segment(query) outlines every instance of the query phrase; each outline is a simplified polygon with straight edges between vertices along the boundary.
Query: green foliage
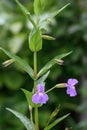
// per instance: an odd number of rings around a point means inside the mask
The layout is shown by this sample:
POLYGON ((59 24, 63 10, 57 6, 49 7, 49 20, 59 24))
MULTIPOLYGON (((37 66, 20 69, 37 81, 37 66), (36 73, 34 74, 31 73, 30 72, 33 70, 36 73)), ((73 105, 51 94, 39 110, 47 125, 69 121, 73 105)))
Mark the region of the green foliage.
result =
POLYGON ((36 29, 32 30, 29 36, 29 46, 30 50, 34 52, 35 51, 40 51, 42 48, 42 42, 41 33, 39 29, 36 29))
POLYGON ((46 80, 50 72, 49 70, 47 73, 42 76, 37 80, 37 84, 45 84, 45 80, 46 80))
MULTIPOLYGON (((52 35, 57 39, 54 41, 47 41, 43 40, 43 52, 38 52, 41 54, 37 56, 39 57, 40 61, 38 61, 38 70, 42 68, 49 60, 57 54, 59 54, 66 53, 73 49, 73 53, 64 60, 64 62, 63 66, 54 66, 51 71, 46 85, 47 86, 47 90, 52 86, 54 86, 54 83, 58 83, 62 81, 61 80, 66 82, 66 78, 71 77, 75 77, 79 79, 84 83, 83 77, 87 75, 87 65, 86 61, 87 53, 87 36, 87 21, 86 16, 87 18, 87 13, 86 0, 84 1, 71 1, 71 5, 67 8, 63 10, 61 14, 57 16, 50 21, 50 17, 49 19, 50 14, 46 12, 45 13, 45 15, 41 14, 39 24, 40 29, 46 27, 46 30, 48 30, 47 35, 52 35), (50 25, 51 22, 51 27, 50 25)), ((34 22, 35 21, 34 16, 30 18, 33 13, 33 8, 32 1, 22 1, 24 6, 28 9, 28 12, 32 12, 30 14, 25 16, 29 19, 28 23, 27 21, 14 1, 4 0, 0 0, 0 46, 6 49, 7 51, 7 49, 13 53, 17 53, 24 59, 32 66, 33 60, 29 50, 28 49, 28 45, 27 40, 26 40, 28 36, 32 26, 30 25, 36 26, 35 23, 31 22, 31 18, 34 22), (18 39, 21 38, 22 43, 19 46, 18 39), (28 30, 26 29, 28 26, 28 30), (30 20, 31 24, 29 22, 30 20), (17 46, 16 44, 17 41, 17 46)), ((7 58, 0 50, 0 130, 5 130, 3 129, 10 130, 24 130, 24 129, 21 125, 21 123, 15 122, 14 118, 6 112, 3 110, 8 106, 19 109, 19 111, 23 111, 24 115, 26 112, 27 106, 25 102, 23 104, 22 102, 24 98, 22 94, 22 96, 18 94, 16 90, 20 87, 26 87, 27 89, 31 89, 32 83, 31 79, 20 69, 20 65, 18 64, 14 64, 9 67, 5 68, 2 66, 2 62, 6 60, 7 58), (17 77, 16 81, 16 85, 15 84, 10 78, 10 72, 12 72, 14 76, 13 75, 13 79, 17 77), (8 85, 6 80, 5 77, 9 77, 8 85), (14 88, 16 87, 14 86, 18 86, 18 88, 14 88), (15 77, 15 72, 17 76, 15 77), (21 75, 22 77, 18 76, 21 75), (20 83, 18 82, 21 81, 20 83), (12 128, 13 125, 13 129, 12 128)), ((45 112, 40 112, 40 124, 41 128, 44 127, 46 121, 47 123, 47 118, 49 113, 55 106, 55 104, 59 104, 63 107, 63 111, 61 111, 60 116, 61 116, 67 111, 72 113, 63 125, 65 125, 69 128, 71 128, 77 130, 80 128, 85 129, 87 128, 84 119, 78 124, 78 128, 76 127, 77 125, 77 119, 79 123, 79 115, 75 112, 77 112, 77 107, 75 106, 79 106, 78 110, 78 111, 81 115, 85 114, 86 110, 86 100, 84 103, 84 98, 81 104, 79 105, 80 99, 78 95, 77 97, 72 99, 65 95, 65 91, 59 90, 61 89, 56 89, 51 93, 49 94, 50 98, 50 103, 48 103, 46 107, 45 112), (43 116, 45 116, 44 118, 44 122, 43 121, 43 116)), ((59 9, 65 5, 69 1, 62 1, 52 0, 48 2, 46 2, 46 6, 45 11, 49 9, 51 13, 55 12, 55 7, 59 8, 59 9)), ((82 98, 86 93, 85 88, 83 88, 84 84, 79 87, 77 87, 77 91, 80 90, 80 94, 82 98), (81 88, 85 89, 83 90, 79 88, 81 88)), ((56 129, 61 130, 62 127, 60 123, 59 125, 52 129, 56 129)), ((44 106, 42 106, 43 108, 44 110, 44 106)))
POLYGON ((71 114, 68 114, 64 115, 64 116, 57 119, 52 123, 45 128, 44 130, 49 130, 60 122, 68 116, 71 114))
POLYGON ((28 65, 30 64, 28 64, 21 58, 15 55, 4 49, 0 47, 0 51, 1 50, 8 56, 15 61, 19 63, 22 67, 31 77, 32 79, 33 77, 33 69, 28 65))
POLYGON ((34 0, 34 11, 36 14, 40 14, 42 11, 44 7, 44 0, 34 0))
POLYGON ((17 0, 16 1, 17 3, 20 8, 23 12, 24 14, 33 25, 36 29, 36 26, 32 17, 29 11, 17 0))
POLYGON ((41 69, 37 75, 37 77, 39 77, 43 75, 45 73, 55 64, 57 63, 54 62, 54 58, 55 60, 56 58, 60 60, 61 59, 65 57, 71 53, 72 52, 67 52, 69 53, 62 54, 55 57, 50 61, 41 69))
POLYGON ((33 93, 24 89, 21 90, 23 91, 25 95, 29 106, 34 107, 34 103, 32 101, 32 97, 33 93))
POLYGON ((51 120, 55 119, 54 118, 58 113, 60 109, 59 108, 59 107, 55 109, 51 114, 48 121, 46 127, 51 121, 51 120))
POLYGON ((20 119, 20 120, 23 124, 27 130, 33 130, 32 125, 30 121, 27 117, 20 113, 9 108, 5 108, 12 113, 18 118, 20 119))

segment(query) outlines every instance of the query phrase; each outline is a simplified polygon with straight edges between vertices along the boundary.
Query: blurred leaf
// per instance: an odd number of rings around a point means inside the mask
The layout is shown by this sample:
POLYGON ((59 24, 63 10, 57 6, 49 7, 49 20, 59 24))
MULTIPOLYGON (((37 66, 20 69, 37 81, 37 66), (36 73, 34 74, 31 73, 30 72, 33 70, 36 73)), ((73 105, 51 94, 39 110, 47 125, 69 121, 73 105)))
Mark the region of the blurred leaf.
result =
POLYGON ((54 17, 60 13, 62 11, 69 5, 71 4, 69 3, 65 5, 65 6, 58 10, 53 12, 54 11, 50 12, 49 12, 43 15, 43 17, 40 16, 39 25, 40 28, 43 29, 47 30, 47 24, 52 23, 54 17))
POLYGON ((62 54, 55 57, 44 66, 39 72, 37 76, 38 77, 39 77, 45 73, 55 64, 54 59, 58 59, 59 60, 67 56, 73 52, 67 52, 69 53, 62 54))
POLYGON ((30 121, 27 117, 20 113, 9 108, 5 108, 12 113, 18 118, 20 119, 20 120, 23 124, 27 130, 33 130, 32 125, 30 121))
POLYGON ((16 1, 16 2, 20 8, 23 12, 24 14, 32 24, 36 29, 36 27, 35 23, 29 11, 17 0, 16 1))
POLYGON ((47 73, 43 75, 39 80, 38 78, 37 84, 44 84, 44 82, 48 76, 50 72, 49 70, 47 73))
POLYGON ((52 123, 45 128, 44 130, 49 130, 56 125, 63 120, 68 116, 71 114, 66 114, 66 115, 61 117, 57 119, 52 123))
POLYGON ((45 112, 44 108, 42 111, 39 111, 39 120, 40 124, 42 127, 46 126, 47 121, 49 116, 50 116, 50 113, 47 109, 45 112))
POLYGON ((36 14, 40 14, 41 13, 44 6, 44 0, 34 0, 34 11, 36 14))
POLYGON ((48 125, 51 121, 51 120, 55 119, 54 118, 58 113, 60 109, 59 108, 59 107, 55 109, 51 114, 48 121, 46 126, 48 126, 48 125))
POLYGON ((64 10, 66 7, 70 5, 70 3, 67 4, 60 9, 52 13, 50 13, 52 14, 48 16, 50 17, 54 17, 64 10))
POLYGON ((29 47, 31 51, 38 51, 42 49, 42 40, 40 32, 40 30, 38 29, 34 30, 32 30, 29 36, 29 47))
POLYGON ((34 103, 32 101, 32 97, 33 93, 24 89, 21 89, 24 93, 26 97, 28 104, 29 105, 33 107, 34 107, 34 103))
POLYGON ((0 51, 1 49, 7 56, 11 58, 17 62, 22 66, 23 70, 24 70, 29 74, 32 79, 33 77, 33 70, 30 66, 30 65, 25 62, 24 60, 17 56, 4 49, 0 47, 0 51))

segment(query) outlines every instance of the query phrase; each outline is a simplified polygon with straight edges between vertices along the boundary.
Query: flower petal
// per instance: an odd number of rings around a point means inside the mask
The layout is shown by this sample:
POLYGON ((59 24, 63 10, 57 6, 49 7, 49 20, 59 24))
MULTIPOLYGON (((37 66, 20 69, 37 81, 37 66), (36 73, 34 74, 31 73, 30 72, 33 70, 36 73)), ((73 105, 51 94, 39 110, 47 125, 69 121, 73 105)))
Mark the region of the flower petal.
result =
POLYGON ((42 84, 38 84, 37 87, 37 92, 44 92, 45 90, 44 86, 42 84))
POLYGON ((73 86, 77 84, 78 82, 78 80, 76 79, 68 79, 68 84, 72 85, 73 86))
POLYGON ((44 93, 39 93, 39 103, 46 104, 46 103, 48 100, 48 95, 44 93))
POLYGON ((77 95, 77 93, 74 86, 73 87, 69 88, 71 87, 67 87, 67 94, 71 96, 72 97, 77 95))
POLYGON ((49 99, 47 94, 43 93, 35 93, 32 97, 32 102, 36 104, 41 103, 42 104, 46 104, 46 103, 48 100, 49 99))
POLYGON ((39 95, 40 94, 36 93, 32 96, 32 102, 36 104, 40 103, 39 102, 39 95))

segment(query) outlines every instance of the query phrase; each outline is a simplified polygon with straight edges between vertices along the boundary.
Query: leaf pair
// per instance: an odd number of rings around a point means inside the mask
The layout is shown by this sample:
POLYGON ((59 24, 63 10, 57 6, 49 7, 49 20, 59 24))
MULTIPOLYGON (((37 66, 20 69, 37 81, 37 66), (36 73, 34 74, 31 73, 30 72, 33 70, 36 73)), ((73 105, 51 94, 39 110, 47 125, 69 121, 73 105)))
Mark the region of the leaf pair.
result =
MULTIPOLYGON (((13 54, 6 50, 0 47, 0 51, 1 50, 9 57, 15 61, 13 62, 16 62, 22 66, 23 70, 27 72, 30 76, 33 80, 34 78, 34 72, 30 65, 26 63, 23 59, 18 56, 17 56, 14 54, 13 54)), ((59 55, 55 57, 50 61, 41 69, 37 75, 37 79, 42 76, 44 77, 40 79, 43 80, 41 79, 45 78, 47 77, 43 76, 46 72, 48 72, 53 65, 57 63, 53 61, 55 60, 53 59, 59 59, 59 60, 69 55, 71 52, 67 53, 64 54, 60 55, 59 55)), ((38 84, 40 81, 39 79, 39 81, 38 84)))

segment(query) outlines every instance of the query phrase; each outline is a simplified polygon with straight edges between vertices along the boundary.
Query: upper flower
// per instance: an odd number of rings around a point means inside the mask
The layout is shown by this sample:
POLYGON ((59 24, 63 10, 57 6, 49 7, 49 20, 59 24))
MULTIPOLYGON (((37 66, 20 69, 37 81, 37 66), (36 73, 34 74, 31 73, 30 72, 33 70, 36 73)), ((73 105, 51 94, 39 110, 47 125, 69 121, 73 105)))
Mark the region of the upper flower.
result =
POLYGON ((75 91, 75 86, 78 82, 78 80, 76 79, 68 79, 68 81, 66 85, 67 89, 67 94, 71 96, 76 96, 77 94, 76 89, 75 91))
POLYGON ((36 104, 41 103, 42 104, 46 104, 46 103, 48 100, 49 99, 47 94, 44 92, 45 90, 44 86, 42 84, 38 84, 37 87, 37 91, 36 92, 32 97, 32 102, 36 104))

